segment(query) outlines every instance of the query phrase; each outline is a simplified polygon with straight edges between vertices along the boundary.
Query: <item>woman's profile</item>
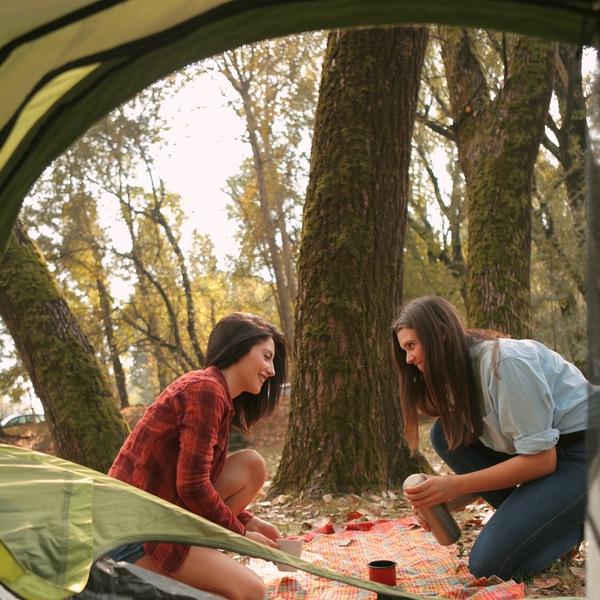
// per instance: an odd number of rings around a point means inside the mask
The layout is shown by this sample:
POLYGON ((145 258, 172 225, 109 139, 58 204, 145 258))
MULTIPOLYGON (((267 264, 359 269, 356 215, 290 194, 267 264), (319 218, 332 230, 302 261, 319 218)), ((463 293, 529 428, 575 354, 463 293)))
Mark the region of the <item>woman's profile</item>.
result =
MULTIPOLYGON (((187 373, 168 386, 146 411, 123 446, 109 471, 110 475, 173 503, 241 535, 272 547, 281 535, 277 528, 246 510, 267 479, 266 462, 255 450, 245 449, 229 454, 228 447, 231 425, 247 431, 253 424, 271 414, 279 400, 286 377, 286 340, 275 326, 258 316, 244 313, 232 313, 219 321, 210 334, 207 347, 205 368, 187 373)), ((252 571, 218 550, 180 544, 148 542, 128 544, 109 553, 112 558, 129 562, 230 600, 263 600, 265 591, 264 582, 252 571)))
POLYGON ((414 450, 418 444, 418 422, 420 414, 437 418, 430 432, 433 448, 455 474, 446 476, 428 476, 426 481, 404 491, 421 525, 428 527, 419 514, 419 509, 445 502, 453 509, 461 508, 481 496, 496 510, 473 544, 469 559, 470 571, 477 577, 496 575, 504 579, 518 579, 543 570, 583 541, 587 494, 585 437, 591 386, 579 370, 555 352, 534 340, 513 340, 491 331, 467 330, 455 305, 438 296, 424 296, 405 304, 392 327, 392 346, 400 387, 406 439, 414 450))

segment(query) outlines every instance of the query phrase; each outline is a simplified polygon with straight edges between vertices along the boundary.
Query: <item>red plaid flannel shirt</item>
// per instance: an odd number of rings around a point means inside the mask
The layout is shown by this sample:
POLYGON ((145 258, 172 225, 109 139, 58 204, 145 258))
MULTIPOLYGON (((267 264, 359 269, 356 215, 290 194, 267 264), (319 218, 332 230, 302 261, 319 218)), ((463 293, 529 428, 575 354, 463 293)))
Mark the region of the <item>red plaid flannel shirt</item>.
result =
MULTIPOLYGON (((147 410, 121 449, 108 474, 146 491, 235 532, 244 535, 244 525, 253 515, 246 510, 236 517, 214 489, 213 484, 222 472, 226 460, 231 422, 235 412, 226 382, 220 370, 214 367, 187 373, 167 387, 147 410)), ((169 543, 145 543, 145 551, 161 569, 170 574, 177 571, 189 553, 189 546, 169 543)))

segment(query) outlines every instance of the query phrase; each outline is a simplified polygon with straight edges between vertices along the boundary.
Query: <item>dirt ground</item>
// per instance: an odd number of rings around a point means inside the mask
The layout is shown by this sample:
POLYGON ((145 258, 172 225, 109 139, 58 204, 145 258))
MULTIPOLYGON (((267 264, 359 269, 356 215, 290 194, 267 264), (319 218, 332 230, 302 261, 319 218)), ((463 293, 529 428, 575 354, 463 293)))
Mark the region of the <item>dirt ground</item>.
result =
POLYGON ((47 423, 40 423, 36 424, 8 428, 8 432, 0 431, 0 443, 18 446, 44 453, 54 455, 55 453, 55 447, 47 423))

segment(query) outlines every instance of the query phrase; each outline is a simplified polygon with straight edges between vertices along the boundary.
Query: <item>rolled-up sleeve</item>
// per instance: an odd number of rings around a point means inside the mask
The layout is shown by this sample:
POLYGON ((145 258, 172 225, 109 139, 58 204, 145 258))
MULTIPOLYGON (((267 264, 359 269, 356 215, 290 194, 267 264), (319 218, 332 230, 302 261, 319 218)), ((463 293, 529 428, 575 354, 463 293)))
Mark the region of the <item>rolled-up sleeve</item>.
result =
POLYGON ((553 426, 554 402, 552 394, 542 370, 533 357, 508 356, 500 359, 495 368, 487 368, 487 391, 489 412, 484 418, 484 444, 487 438, 490 446, 503 452, 521 454, 535 454, 549 449, 557 443, 560 432, 553 426))

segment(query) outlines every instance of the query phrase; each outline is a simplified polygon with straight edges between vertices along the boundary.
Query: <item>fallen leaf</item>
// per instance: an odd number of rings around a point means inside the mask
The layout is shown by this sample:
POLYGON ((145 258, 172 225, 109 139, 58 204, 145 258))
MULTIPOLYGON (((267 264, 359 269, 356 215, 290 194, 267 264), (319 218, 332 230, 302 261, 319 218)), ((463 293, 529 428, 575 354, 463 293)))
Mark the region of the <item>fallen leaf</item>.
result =
POLYGON ((340 541, 338 544, 338 546, 345 547, 349 546, 351 544, 355 541, 354 538, 348 538, 348 539, 340 541))
POLYGON ((363 513, 359 511, 352 511, 348 513, 347 512, 346 518, 351 521, 363 517, 363 513))
POLYGON ((585 568, 572 566, 573 567, 569 567, 569 569, 572 573, 583 581, 585 582, 586 580, 586 570, 585 568))
POLYGON ((539 588, 543 589, 547 589, 555 586, 560 582, 559 578, 555 577, 550 577, 545 576, 541 577, 534 577, 534 584, 539 588))
POLYGON ((312 522, 312 527, 316 529, 320 529, 322 527, 331 523, 331 519, 327 517, 319 517, 312 522))
POLYGON ((330 494, 324 494, 326 495, 322 496, 323 501, 328 504, 332 502, 333 500, 333 496, 330 494))
POLYGON ((290 498, 290 496, 281 494, 283 495, 281 495, 277 496, 273 501, 273 504, 281 504, 289 500, 290 498))

